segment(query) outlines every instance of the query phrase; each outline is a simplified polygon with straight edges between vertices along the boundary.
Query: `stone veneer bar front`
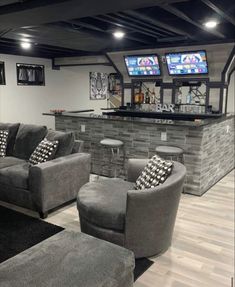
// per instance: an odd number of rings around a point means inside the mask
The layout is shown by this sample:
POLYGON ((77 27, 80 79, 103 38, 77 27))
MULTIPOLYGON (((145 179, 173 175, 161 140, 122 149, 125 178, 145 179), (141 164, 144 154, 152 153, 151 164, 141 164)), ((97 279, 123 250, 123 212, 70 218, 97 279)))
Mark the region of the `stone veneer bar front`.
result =
POLYGON ((128 118, 112 116, 98 116, 91 114, 66 114, 55 116, 55 126, 56 130, 65 131, 75 131, 76 137, 84 141, 85 151, 91 153, 92 157, 92 173, 109 176, 109 150, 105 150, 101 147, 100 142, 103 138, 111 138, 120 140, 124 142, 125 162, 123 160, 123 152, 117 163, 119 177, 126 178, 126 166, 128 158, 149 158, 154 155, 156 146, 161 145, 167 145, 181 147, 184 151, 184 163, 187 169, 187 174, 184 192, 200 196, 224 176, 234 168, 234 116, 225 116, 219 119, 204 120, 199 122, 182 121, 178 121, 144 118, 128 118), (161 141, 161 132, 167 132, 167 141, 161 141), (81 125, 85 126, 85 132, 81 130, 81 125))

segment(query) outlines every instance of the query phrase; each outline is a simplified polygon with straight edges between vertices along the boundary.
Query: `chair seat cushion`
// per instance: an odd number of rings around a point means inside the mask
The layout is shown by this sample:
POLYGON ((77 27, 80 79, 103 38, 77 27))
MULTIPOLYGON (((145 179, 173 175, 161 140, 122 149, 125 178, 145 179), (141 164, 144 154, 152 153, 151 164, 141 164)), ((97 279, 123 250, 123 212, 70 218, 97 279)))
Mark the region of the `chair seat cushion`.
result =
POLYGON ((79 213, 88 221, 101 227, 111 229, 124 231, 125 221, 126 208, 127 194, 128 190, 134 189, 134 183, 127 182, 123 180, 119 179, 104 179, 94 182, 88 183, 81 188, 78 194, 78 198, 77 202, 79 213))
POLYGON ((0 184, 3 184, 13 186, 17 188, 26 189, 28 189, 29 166, 29 163, 26 162, 24 163, 23 163, 0 169, 0 184))
POLYGON ((8 167, 19 164, 26 163, 26 161, 15 157, 7 156, 6 157, 0 158, 0 169, 7 167, 8 167))

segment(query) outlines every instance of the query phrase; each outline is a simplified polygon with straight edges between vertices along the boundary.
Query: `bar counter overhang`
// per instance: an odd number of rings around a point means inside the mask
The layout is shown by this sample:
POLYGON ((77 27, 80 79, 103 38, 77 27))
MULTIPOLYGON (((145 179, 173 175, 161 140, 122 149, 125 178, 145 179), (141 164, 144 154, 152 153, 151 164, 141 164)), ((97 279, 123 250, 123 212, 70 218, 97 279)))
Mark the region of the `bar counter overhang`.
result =
POLYGON ((122 152, 118 164, 118 168, 120 176, 126 178, 126 167, 128 158, 149 158, 155 154, 155 148, 160 145, 168 145, 181 147, 184 151, 184 163, 187 169, 187 174, 184 192, 200 196, 224 176, 234 168, 234 115, 229 115, 205 119, 198 121, 188 121, 165 119, 117 116, 113 115, 104 115, 65 113, 58 115, 47 113, 43 115, 48 115, 55 116, 55 126, 56 130, 65 131, 75 131, 77 138, 85 141, 85 152, 91 153, 92 157, 92 173, 107 175, 109 174, 109 156, 100 145, 100 141, 104 138, 109 138, 118 139, 124 142, 125 157, 126 159, 123 166, 123 157, 122 152), (161 133, 167 133, 167 141, 161 141, 161 133))

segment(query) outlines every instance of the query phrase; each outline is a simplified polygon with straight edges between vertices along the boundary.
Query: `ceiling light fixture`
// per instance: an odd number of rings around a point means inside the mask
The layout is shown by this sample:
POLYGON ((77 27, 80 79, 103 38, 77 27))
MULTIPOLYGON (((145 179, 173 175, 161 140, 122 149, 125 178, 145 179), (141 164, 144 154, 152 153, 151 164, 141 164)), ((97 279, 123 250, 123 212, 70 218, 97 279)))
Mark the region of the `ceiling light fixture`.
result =
POLYGON ((211 29, 215 28, 217 25, 218 24, 217 21, 213 20, 210 20, 204 23, 204 24, 206 28, 211 29))
POLYGON ((122 39, 125 35, 126 34, 122 31, 115 31, 113 34, 113 36, 117 39, 122 39))
POLYGON ((31 43, 27 42, 21 42, 20 44, 23 49, 30 49, 31 47, 31 43))

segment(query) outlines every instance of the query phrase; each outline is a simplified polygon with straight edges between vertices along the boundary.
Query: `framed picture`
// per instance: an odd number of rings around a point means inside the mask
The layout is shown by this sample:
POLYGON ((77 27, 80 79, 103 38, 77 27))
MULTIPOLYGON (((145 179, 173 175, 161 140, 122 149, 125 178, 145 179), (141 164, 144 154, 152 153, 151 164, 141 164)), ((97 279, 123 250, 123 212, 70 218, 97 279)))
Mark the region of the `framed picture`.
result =
POLYGON ((17 76, 17 85, 30 86, 44 86, 45 84, 45 80, 44 65, 26 64, 22 64, 18 63, 16 64, 17 76))
POLYGON ((107 99, 108 89, 108 74, 99 72, 90 72, 90 100, 103 100, 107 99))
POLYGON ((1 62, 0 60, 0 85, 5 85, 6 84, 5 73, 5 66, 4 62, 1 62))

